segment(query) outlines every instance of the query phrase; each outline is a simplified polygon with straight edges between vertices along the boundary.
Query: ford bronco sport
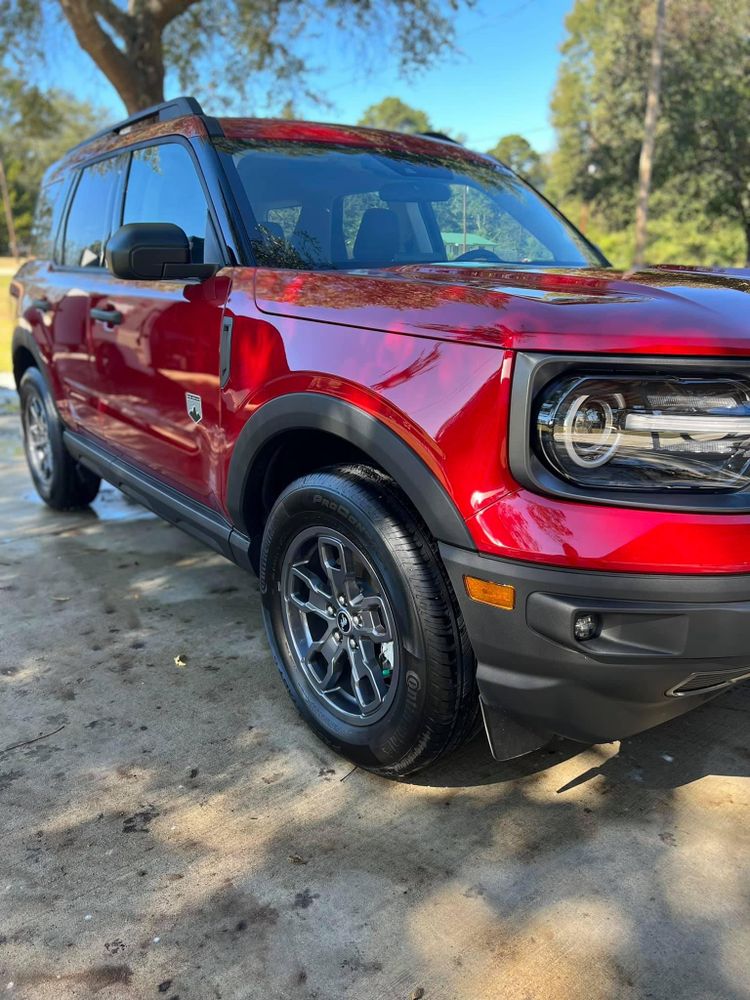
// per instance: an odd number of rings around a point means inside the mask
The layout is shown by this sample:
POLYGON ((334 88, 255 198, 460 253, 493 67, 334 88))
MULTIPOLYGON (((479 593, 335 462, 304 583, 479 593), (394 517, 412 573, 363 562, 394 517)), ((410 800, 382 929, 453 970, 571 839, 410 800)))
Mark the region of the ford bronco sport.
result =
POLYGON ((481 710, 493 754, 502 759, 536 748, 557 733, 580 741, 611 741, 675 716, 750 674, 750 384, 748 274, 671 268, 619 274, 555 209, 501 164, 442 138, 300 122, 209 118, 193 98, 180 98, 139 114, 77 146, 45 175, 36 221, 36 258, 20 268, 11 290, 18 300, 13 356, 29 468, 40 497, 57 510, 85 506, 95 498, 101 477, 259 576, 269 643, 290 696, 315 733, 357 764, 389 776, 401 776, 435 761, 474 731, 481 710))

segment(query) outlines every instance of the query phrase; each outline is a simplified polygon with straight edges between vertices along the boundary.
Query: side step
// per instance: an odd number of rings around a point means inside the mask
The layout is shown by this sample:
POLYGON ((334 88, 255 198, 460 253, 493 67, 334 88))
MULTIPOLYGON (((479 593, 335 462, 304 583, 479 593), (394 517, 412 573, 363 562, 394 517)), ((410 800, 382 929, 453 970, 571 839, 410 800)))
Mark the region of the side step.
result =
POLYGON ((64 441, 66 448, 75 459, 126 494, 152 511, 245 569, 253 569, 250 554, 251 542, 218 512, 188 497, 109 452, 90 440, 70 430, 64 430, 64 441))

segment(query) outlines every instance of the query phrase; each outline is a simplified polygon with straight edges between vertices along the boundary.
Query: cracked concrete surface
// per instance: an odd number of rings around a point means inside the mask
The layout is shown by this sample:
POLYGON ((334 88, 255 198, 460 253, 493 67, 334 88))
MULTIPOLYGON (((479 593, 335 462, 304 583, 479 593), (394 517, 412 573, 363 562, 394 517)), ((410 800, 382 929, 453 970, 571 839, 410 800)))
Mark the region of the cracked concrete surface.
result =
POLYGON ((418 997, 433 1000, 605 998, 745 998, 750 996, 750 808, 750 688, 740 688, 690 715, 624 743, 590 748, 564 743, 508 765, 492 762, 481 737, 444 764, 407 783, 389 783, 352 768, 316 740, 298 718, 277 676, 263 636, 255 580, 107 488, 91 512, 65 516, 47 511, 34 497, 22 458, 15 413, 0 397, 0 748, 23 744, 0 754, 0 993, 16 1000, 99 998, 367 1000, 418 997))

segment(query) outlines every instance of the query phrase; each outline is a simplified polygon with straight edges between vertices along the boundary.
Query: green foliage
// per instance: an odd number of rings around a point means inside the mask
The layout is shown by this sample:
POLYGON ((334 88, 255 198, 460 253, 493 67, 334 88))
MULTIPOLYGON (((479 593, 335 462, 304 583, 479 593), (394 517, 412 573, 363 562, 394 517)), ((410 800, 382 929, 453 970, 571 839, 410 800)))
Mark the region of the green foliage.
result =
POLYGON ((488 150, 488 154, 494 157, 509 167, 537 188, 543 189, 546 179, 546 170, 541 156, 524 137, 518 134, 510 134, 502 137, 492 149, 488 150))
MULTIPOLYGON (((655 198, 649 227, 650 237, 648 259, 651 263, 740 267, 744 265, 745 243, 742 227, 734 220, 716 220, 709 217, 698 205, 685 218, 675 210, 673 196, 665 197, 661 193, 655 198)), ((589 213, 581 200, 568 199, 559 206, 571 220, 585 231, 588 238, 598 246, 613 265, 621 269, 629 268, 633 259, 634 243, 634 230, 632 226, 614 227, 606 212, 589 213)))
MULTIPOLYGON (((648 259, 701 263, 737 263, 737 241, 746 233, 745 257, 750 256, 750 4, 733 0, 676 0, 668 5, 661 116, 657 133, 648 259)), ((649 0, 577 0, 566 22, 568 32, 552 105, 552 119, 558 134, 558 146, 551 158, 547 192, 555 201, 579 200, 588 204, 593 217, 607 217, 608 229, 599 236, 604 250, 614 245, 617 255, 627 255, 632 244, 628 231, 633 219, 651 40, 654 28, 655 2, 649 0)))
POLYGON ((332 39, 353 58, 363 75, 382 53, 396 56, 402 71, 424 68, 454 46, 454 16, 461 7, 472 6, 475 0, 279 0, 57 0, 0 0, 0 59, 26 72, 35 83, 40 81, 36 74, 50 69, 47 56, 54 49, 56 67, 63 58, 74 60, 83 49, 107 77, 131 111, 163 99, 164 75, 173 73, 183 90, 248 112, 248 104, 263 101, 279 108, 301 96, 326 101, 315 86, 316 56, 321 35, 332 39))
POLYGON ((396 96, 388 96, 376 104, 369 106, 362 115, 357 124, 378 128, 408 133, 425 132, 432 130, 429 118, 423 110, 411 107, 396 96))
MULTIPOLYGON (((0 70, 0 154, 4 163, 19 246, 22 251, 27 245, 40 181, 47 167, 71 147, 101 126, 101 115, 90 106, 61 91, 55 90, 44 92, 17 79, 5 70, 0 70)), ((10 253, 4 212, 0 214, 0 254, 10 253)))

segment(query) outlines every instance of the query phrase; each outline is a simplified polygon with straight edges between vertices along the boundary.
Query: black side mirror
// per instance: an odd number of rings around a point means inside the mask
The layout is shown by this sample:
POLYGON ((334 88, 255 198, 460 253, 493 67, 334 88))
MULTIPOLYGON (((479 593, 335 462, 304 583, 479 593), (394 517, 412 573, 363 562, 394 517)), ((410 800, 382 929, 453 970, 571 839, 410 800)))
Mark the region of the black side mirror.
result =
POLYGON ((114 276, 124 279, 137 280, 158 280, 192 278, 207 279, 217 272, 218 265, 209 263, 197 264, 190 262, 190 246, 187 236, 179 226, 167 223, 134 223, 124 225, 117 230, 108 241, 105 254, 107 267, 114 276))

